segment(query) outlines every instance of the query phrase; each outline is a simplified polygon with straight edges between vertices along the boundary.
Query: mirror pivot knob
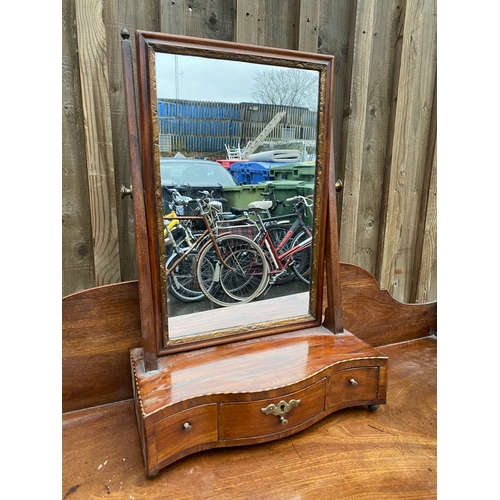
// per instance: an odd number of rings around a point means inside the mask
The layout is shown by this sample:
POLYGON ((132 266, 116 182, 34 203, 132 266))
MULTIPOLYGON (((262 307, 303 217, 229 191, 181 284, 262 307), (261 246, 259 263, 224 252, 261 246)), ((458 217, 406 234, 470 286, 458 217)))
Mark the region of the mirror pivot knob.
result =
POLYGON ((132 198, 132 187, 128 188, 123 185, 122 185, 120 190, 121 198, 122 199, 123 199, 127 196, 131 196, 132 198))

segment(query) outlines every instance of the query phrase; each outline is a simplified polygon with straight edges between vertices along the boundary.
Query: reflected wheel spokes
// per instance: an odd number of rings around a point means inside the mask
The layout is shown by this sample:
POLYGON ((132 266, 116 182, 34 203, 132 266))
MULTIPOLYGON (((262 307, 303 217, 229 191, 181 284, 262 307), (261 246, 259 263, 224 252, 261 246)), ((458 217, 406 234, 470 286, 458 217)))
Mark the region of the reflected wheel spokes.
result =
POLYGON ((222 259, 219 259, 212 242, 201 251, 197 265, 197 275, 200 288, 210 301, 222 306, 226 306, 249 302, 259 296, 264 290, 269 280, 267 260, 259 246, 251 240, 243 236, 227 235, 217 239, 217 243, 222 259))

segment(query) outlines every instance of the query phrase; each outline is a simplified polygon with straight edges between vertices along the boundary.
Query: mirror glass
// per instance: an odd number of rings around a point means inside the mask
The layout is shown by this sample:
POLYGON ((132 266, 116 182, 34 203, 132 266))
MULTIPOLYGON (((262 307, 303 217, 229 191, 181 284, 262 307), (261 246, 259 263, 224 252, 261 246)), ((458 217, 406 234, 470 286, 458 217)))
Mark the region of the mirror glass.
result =
POLYGON ((157 230, 162 312, 164 318, 162 343, 165 348, 237 335, 256 336, 321 324, 321 295, 317 289, 318 277, 323 275, 323 253, 320 249, 324 216, 321 212, 322 180, 325 175, 324 155, 326 70, 330 62, 310 53, 304 62, 297 51, 294 58, 286 58, 277 48, 273 54, 244 45, 232 53, 229 42, 170 42, 167 35, 163 41, 156 39, 149 44, 147 89, 149 93, 152 159, 158 222, 157 230))

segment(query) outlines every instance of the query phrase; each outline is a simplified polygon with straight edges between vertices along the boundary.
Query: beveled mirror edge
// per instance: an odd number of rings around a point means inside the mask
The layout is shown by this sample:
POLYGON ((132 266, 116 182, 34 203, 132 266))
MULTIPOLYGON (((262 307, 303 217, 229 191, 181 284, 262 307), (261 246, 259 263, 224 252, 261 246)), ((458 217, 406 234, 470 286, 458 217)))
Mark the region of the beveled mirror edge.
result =
POLYGON ((143 157, 146 198, 146 209, 148 214, 148 240, 152 262, 161 262, 164 257, 160 250, 162 241, 160 223, 162 224, 161 204, 156 201, 161 198, 161 184, 158 172, 155 177, 156 164, 159 154, 157 117, 156 112, 156 85, 154 79, 154 53, 158 48, 175 47, 176 51, 201 51, 238 60, 245 60, 243 56, 267 64, 305 68, 320 71, 317 145, 317 162, 319 174, 316 178, 315 189, 321 191, 320 197, 315 196, 314 236, 313 265, 310 293, 310 315, 291 318, 273 322, 261 322, 239 328, 199 334, 180 339, 168 339, 167 289, 162 284, 164 266, 152 266, 152 274, 157 355, 231 342, 244 339, 270 335, 292 330, 317 326, 322 323, 322 292, 324 275, 325 237, 327 213, 319 207, 327 205, 329 161, 328 120, 326 115, 331 106, 332 90, 328 75, 333 72, 334 56, 220 41, 142 31, 136 31, 138 77, 140 93, 141 126, 143 143, 143 157), (239 58, 233 57, 236 52, 239 58))

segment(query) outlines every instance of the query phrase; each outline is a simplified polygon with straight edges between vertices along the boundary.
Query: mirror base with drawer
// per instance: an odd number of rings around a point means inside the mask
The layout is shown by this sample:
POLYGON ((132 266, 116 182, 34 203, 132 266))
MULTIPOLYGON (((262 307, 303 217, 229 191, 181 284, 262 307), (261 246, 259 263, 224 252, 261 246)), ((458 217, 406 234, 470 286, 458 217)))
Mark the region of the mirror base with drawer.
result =
MULTIPOLYGON (((127 31, 122 31, 122 50, 139 285, 142 347, 130 351, 135 406, 147 477, 154 477, 160 469, 189 454, 212 448, 257 444, 296 434, 341 408, 365 405, 373 409, 386 402, 387 357, 343 328, 338 245, 332 122, 334 56, 140 31, 135 32, 139 97, 135 97, 132 51, 127 31), (225 79, 237 86, 257 71, 293 76, 313 89, 313 99, 305 106, 259 102, 230 109, 253 111, 239 115, 218 114, 214 122, 231 130, 253 130, 253 148, 285 116, 302 123, 303 127, 283 125, 287 138, 291 129, 308 131, 308 147, 315 159, 302 165, 313 178, 308 183, 309 195, 286 196, 311 206, 304 239, 297 237, 273 247, 263 224, 254 238, 221 235, 205 214, 206 234, 184 249, 183 272, 178 274, 167 257, 165 229, 172 221, 178 225, 199 220, 174 210, 165 216, 163 190, 182 175, 172 169, 166 182, 163 177, 161 132, 174 118, 163 120, 161 114, 169 102, 179 106, 179 101, 161 93, 165 79, 176 80, 178 65, 190 71, 201 71, 207 64, 215 73, 199 87, 210 89, 209 82, 225 79), (184 315, 174 314, 170 285, 190 277, 188 289, 208 298, 220 291, 224 299, 206 308, 199 306, 184 315), (273 296, 270 290, 287 290, 278 278, 303 277, 308 286, 273 296), (173 57, 177 69, 166 78, 162 65, 173 57), (279 118, 266 124, 259 122, 269 108, 279 118), (252 296, 241 295, 254 281, 258 281, 252 296), (135 116, 138 101, 140 114, 135 116)), ((210 127, 189 128, 190 134, 174 138, 196 158, 209 141, 202 141, 210 127)), ((201 94, 194 108, 207 110, 212 93, 201 94)), ((178 170, 182 161, 165 160, 178 170)), ((215 166, 204 163, 205 173, 215 166)), ((270 157, 269 145, 261 153, 270 157)), ((212 221, 222 215, 210 213, 212 221)), ((291 237, 293 224, 285 232, 291 237)))
POLYGON ((141 347, 131 351, 131 364, 134 381, 134 399, 147 477, 154 477, 160 469, 189 454, 212 448, 256 444, 283 438, 301 431, 337 410, 348 407, 366 405, 371 408, 386 403, 387 369, 387 357, 347 331, 335 335, 324 327, 303 330, 169 355, 159 358, 158 370, 145 372, 141 347))

